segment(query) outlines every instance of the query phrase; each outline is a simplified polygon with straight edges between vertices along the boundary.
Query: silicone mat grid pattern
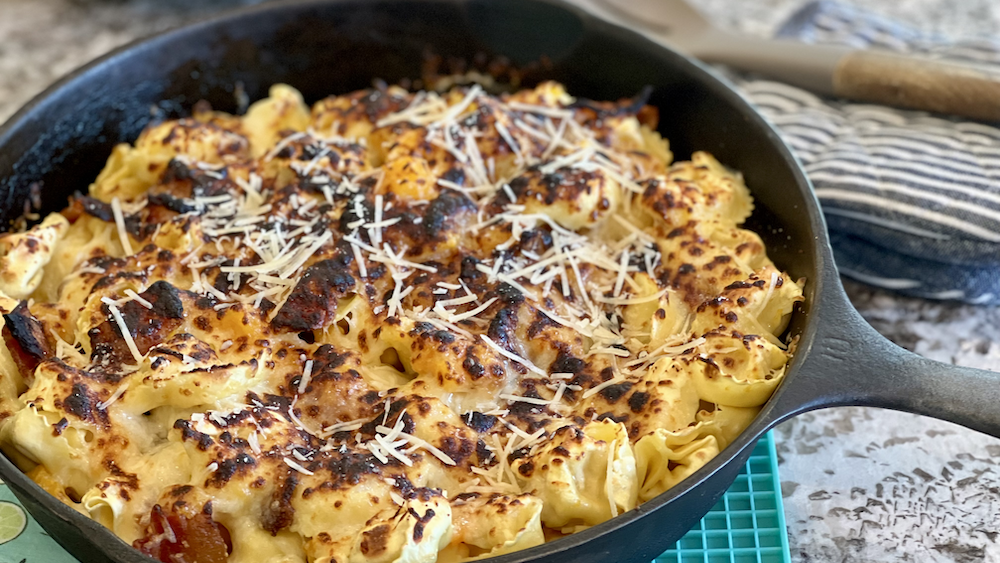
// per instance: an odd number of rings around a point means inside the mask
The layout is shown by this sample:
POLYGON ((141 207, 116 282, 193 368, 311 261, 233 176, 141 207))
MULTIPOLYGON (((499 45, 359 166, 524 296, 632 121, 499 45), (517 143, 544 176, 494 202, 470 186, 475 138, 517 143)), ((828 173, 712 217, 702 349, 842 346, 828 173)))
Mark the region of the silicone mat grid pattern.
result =
POLYGON ((653 563, 790 563, 790 557, 781 498, 776 456, 772 433, 767 433, 756 445, 746 466, 723 497, 700 522, 679 541, 674 549, 669 550, 656 559, 653 563))

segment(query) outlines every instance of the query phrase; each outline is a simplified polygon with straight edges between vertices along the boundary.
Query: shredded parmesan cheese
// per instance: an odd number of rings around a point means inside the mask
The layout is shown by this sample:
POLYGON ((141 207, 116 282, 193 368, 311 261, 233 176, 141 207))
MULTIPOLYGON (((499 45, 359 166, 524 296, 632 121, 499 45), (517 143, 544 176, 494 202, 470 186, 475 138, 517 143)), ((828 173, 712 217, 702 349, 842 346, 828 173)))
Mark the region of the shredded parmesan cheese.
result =
POLYGON ((305 393, 310 381, 313 367, 313 360, 308 360, 305 364, 304 371, 298 386, 297 390, 299 394, 305 393))
POLYGON ((129 350, 139 365, 145 360, 145 357, 140 353, 130 332, 130 330, 115 304, 106 303, 112 316, 117 324, 129 350))
MULTIPOLYGON (((665 272, 676 272, 680 255, 719 233, 697 230, 703 242, 667 235, 673 227, 654 207, 652 181, 681 182, 673 172, 692 163, 678 163, 664 178, 631 108, 593 120, 554 84, 537 91, 490 98, 479 84, 445 93, 407 93, 397 86, 319 104, 312 110, 325 131, 357 132, 374 124, 385 148, 310 130, 285 135, 253 161, 212 165, 179 154, 193 179, 172 194, 185 207, 162 218, 142 211, 154 194, 110 200, 114 223, 101 232, 112 286, 86 275, 108 275, 98 259, 82 262, 70 279, 108 306, 108 318, 82 307, 81 323, 115 324, 135 362, 88 354, 47 325, 59 358, 72 368, 115 374, 118 385, 96 408, 104 411, 166 385, 195 385, 199 406, 188 410, 192 429, 217 437, 225 433, 261 464, 283 462, 287 473, 321 477, 339 460, 362 460, 399 523, 414 501, 403 476, 415 472, 424 485, 453 492, 516 495, 534 478, 518 472, 549 453, 558 429, 568 425, 583 429, 601 416, 587 399, 623 382, 647 387, 667 368, 683 370, 689 361, 742 350, 742 337, 706 330, 696 305, 714 297, 679 286, 666 289, 665 272), (649 313, 669 297, 671 304, 693 310, 666 340, 649 313), (476 435, 477 417, 498 417, 482 434, 479 455, 456 460, 443 450, 452 450, 454 439, 476 435), (177 286, 184 315, 156 326, 148 310, 165 311, 173 298, 147 289, 161 279, 177 286), (390 346, 411 351, 405 375, 378 364, 393 364, 380 353, 390 346), (361 397, 356 415, 325 409, 361 397), (395 168, 397 156, 435 164, 395 168), (159 246, 176 254, 152 259, 145 245, 159 246), (342 356, 325 360, 326 346, 342 356), (137 345, 153 343, 145 357, 137 345)), ((717 276, 721 286, 750 275, 755 314, 783 305, 798 285, 777 289, 781 273, 761 255, 750 262, 759 266, 752 270, 724 245, 713 249, 740 269, 698 267, 692 276, 717 276)), ((634 501, 621 494, 619 449, 629 446, 626 436, 596 442, 592 454, 608 448, 604 491, 612 517, 634 501)), ((721 188, 711 182, 687 182, 683 198, 700 190, 707 201, 721 188)), ((618 411, 629 423, 647 419, 653 404, 618 411)), ((219 471, 222 456, 190 477, 219 471)), ((579 477, 578 457, 566 458, 567 469, 579 477)), ((452 498, 454 506, 482 501, 473 497, 452 498)), ((163 416, 150 417, 147 426, 163 424, 163 416)), ((691 206, 692 223, 705 217, 691 206)))
MULTIPOLYGON (((419 447, 426 450, 447 465, 453 466, 457 464, 453 459, 431 444, 415 436, 402 431, 396 431, 399 437, 406 439, 415 446, 419 447)), ((385 426, 377 426, 376 431, 388 434, 394 430, 385 427, 385 426)))
POLYGON ((148 309, 152 309, 153 307, 152 303, 138 295, 134 290, 130 289, 125 289, 124 293, 135 301, 139 303, 143 306, 148 309))
POLYGON ((586 399, 600 392, 606 388, 625 381, 624 377, 619 374, 614 377, 595 386, 589 389, 583 393, 583 398, 586 399))
POLYGON ((485 334, 481 334, 480 337, 486 344, 498 353, 511 360, 520 364, 532 372, 543 376, 547 375, 545 371, 540 369, 528 360, 508 351, 497 344, 485 334))
POLYGON ((544 399, 521 396, 509 394, 500 394, 499 398, 512 402, 523 402, 538 405, 548 405, 553 401, 544 399))
POLYGON ((664 295, 667 293, 667 289, 663 289, 656 293, 641 297, 621 298, 613 298, 597 297, 595 298, 598 302, 614 305, 629 305, 640 304, 659 300, 664 295))
POLYGON ((126 256, 132 255, 133 251, 130 240, 128 235, 120 202, 118 197, 113 197, 111 203, 112 211, 120 241, 126 256))
POLYGON ((100 410, 105 410, 112 404, 118 400, 125 392, 129 388, 129 383, 125 382, 119 386, 111 396, 105 401, 98 403, 97 408, 100 410))
POLYGON ((283 457, 283 462, 289 467, 296 471, 305 475, 310 476, 314 475, 314 472, 310 471, 295 461, 287 457, 283 457))
POLYGON ((775 288, 777 281, 778 277, 778 273, 776 271, 772 271, 770 278, 770 283, 768 284, 768 288, 756 312, 757 315, 760 315, 767 306, 770 300, 775 288))

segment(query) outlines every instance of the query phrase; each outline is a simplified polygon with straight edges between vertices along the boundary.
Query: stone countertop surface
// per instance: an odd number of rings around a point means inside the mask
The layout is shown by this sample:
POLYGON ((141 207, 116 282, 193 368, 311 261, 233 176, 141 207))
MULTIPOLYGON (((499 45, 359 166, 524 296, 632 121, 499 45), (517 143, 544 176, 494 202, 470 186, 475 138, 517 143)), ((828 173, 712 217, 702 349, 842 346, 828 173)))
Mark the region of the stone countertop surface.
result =
MULTIPOLYGON (((917 416, 870 408, 836 408, 801 415, 777 428, 783 494, 793 561, 797 563, 926 562, 1000 562, 1000 441, 945 422, 917 416)), ((254 0, 0 0, 0 122, 63 74, 113 48, 139 37, 254 0)), ((904 348, 937 360, 1000 371, 1000 309, 904 298, 849 282, 845 284, 854 305, 876 329, 904 348)), ((1000 34, 1000 4, 992 0, 865 0, 865 8, 939 35, 952 38, 1000 34)), ((697 4, 720 26, 768 36, 804 0, 702 0, 697 4)))

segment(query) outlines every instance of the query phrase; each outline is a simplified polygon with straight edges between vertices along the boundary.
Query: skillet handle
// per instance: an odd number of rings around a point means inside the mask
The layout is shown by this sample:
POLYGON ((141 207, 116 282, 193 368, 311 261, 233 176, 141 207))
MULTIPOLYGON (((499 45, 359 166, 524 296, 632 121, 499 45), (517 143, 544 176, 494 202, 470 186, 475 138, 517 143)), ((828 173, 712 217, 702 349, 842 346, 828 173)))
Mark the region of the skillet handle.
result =
POLYGON ((821 322, 811 340, 811 349, 798 351, 805 356, 795 378, 775 395, 772 416, 775 423, 800 413, 820 408, 838 406, 873 406, 920 414, 952 422, 1000 438, 1000 373, 956 366, 929 360, 897 346, 874 330, 852 306, 841 290, 825 303, 817 316, 821 322))

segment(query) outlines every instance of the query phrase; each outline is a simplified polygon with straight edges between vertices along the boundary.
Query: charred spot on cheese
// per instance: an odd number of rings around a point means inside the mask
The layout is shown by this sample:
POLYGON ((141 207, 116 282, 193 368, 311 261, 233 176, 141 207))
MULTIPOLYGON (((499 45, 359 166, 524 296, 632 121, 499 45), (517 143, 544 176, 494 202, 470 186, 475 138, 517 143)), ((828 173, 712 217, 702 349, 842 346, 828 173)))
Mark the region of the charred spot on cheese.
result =
POLYGON ((334 370, 342 366, 350 356, 350 352, 338 352, 331 344, 322 344, 313 355, 313 359, 318 363, 314 370, 318 373, 329 370, 334 370))
POLYGON ((184 318, 184 307, 177 288, 165 281, 161 280, 154 283, 144 292, 139 295, 152 304, 151 309, 153 313, 166 318, 179 319, 184 318))
POLYGON ((626 414, 617 415, 613 412, 609 411, 601 414, 597 416, 595 420, 600 421, 609 420, 616 423, 627 423, 630 417, 626 414))
POLYGON ((118 483, 127 489, 135 490, 139 490, 139 480, 137 475, 133 473, 127 472, 120 468, 118 464, 111 458, 105 458, 101 464, 109 474, 117 479, 118 483))
MULTIPOLYGON (((97 486, 108 494, 129 495, 136 477, 158 490, 142 499, 137 548, 170 562, 224 561, 230 552, 228 531, 212 519, 233 522, 231 492, 253 500, 255 527, 294 544, 310 504, 324 501, 341 515, 356 514, 347 495, 407 519, 410 538, 382 520, 342 523, 353 535, 345 546, 374 558, 395 552, 399 539, 428 548, 433 511, 412 501, 482 502, 503 517, 529 497, 524 484, 559 465, 577 474, 595 423, 635 442, 648 435, 684 383, 684 369, 715 380, 738 370, 745 349, 755 355, 776 335, 744 335, 770 298, 796 292, 767 259, 757 236, 739 227, 745 185, 702 152, 672 166, 668 145, 651 131, 658 114, 645 104, 649 93, 616 102, 573 101, 559 86, 492 97, 473 87, 415 95, 385 86, 323 100, 291 123, 268 125, 199 108, 198 120, 167 122, 149 132, 132 148, 120 147, 89 196, 78 196, 67 211, 73 243, 94 236, 71 276, 32 295, 65 293, 82 314, 32 305, 9 314, 5 337, 30 348, 48 345, 50 334, 73 335, 74 326, 90 335, 90 359, 53 337, 59 361, 36 351, 31 360, 41 382, 54 380, 54 410, 40 435, 72 436, 76 419, 86 419, 102 456, 92 461, 104 476, 120 476, 125 487, 97 486), (156 431, 154 442, 179 441, 193 462, 179 486, 124 473, 116 463, 150 442, 112 425, 130 419, 156 431), (184 404, 175 420, 148 402, 176 384, 184 404)), ((304 540, 306 549, 331 547, 344 537, 337 524, 304 540)), ((232 536, 246 553, 246 526, 232 536)), ((470 557, 490 550, 477 545, 470 557)))
MULTIPOLYGON (((235 411, 224 415, 216 413, 204 420, 220 429, 233 427, 244 420, 254 418, 254 412, 249 409, 235 411)), ((234 438, 228 432, 224 432, 219 436, 220 442, 245 448, 245 440, 234 438)))
POLYGON ((299 478, 297 472, 289 470, 283 476, 272 494, 270 501, 264 508, 261 518, 261 526, 275 536, 280 531, 290 526, 294 522, 295 509, 292 505, 292 500, 299 484, 299 478))
MULTIPOLYGON (((357 228, 353 226, 362 224, 368 219, 374 217, 374 206, 371 200, 362 196, 355 196, 353 205, 349 204, 346 206, 338 221, 338 229, 341 233, 348 234, 352 232, 357 228)), ((362 237, 367 238, 367 232, 363 230, 359 233, 362 237)))
POLYGON ((486 370, 480 360, 475 354, 471 347, 466 349, 466 353, 462 365, 463 369, 473 377, 473 379, 478 379, 485 374, 486 370))
MULTIPOLYGON (((557 326, 557 323, 540 311, 536 311, 531 323, 530 323, 526 334, 529 339, 534 339, 538 337, 541 332, 547 328, 557 326)), ((571 373, 569 372, 557 371, 557 373, 571 373)))
MULTIPOLYGON (((151 348, 168 339, 172 332, 181 326, 184 316, 183 305, 176 288, 163 280, 155 283, 140 296, 153 306, 148 308, 137 300, 131 300, 120 306, 120 315, 128 329, 128 338, 133 341, 140 354, 146 354, 151 348)), ((91 358, 94 362, 115 365, 123 363, 132 363, 134 359, 120 325, 113 317, 110 307, 107 303, 102 303, 101 308, 107 320, 88 331, 92 348, 91 358)))
POLYGON ((182 214, 195 212, 199 207, 181 198, 179 198, 167 192, 161 192, 159 193, 151 193, 148 197, 148 205, 155 206, 160 206, 175 213, 182 214))
POLYGON ((416 396, 406 397, 391 402, 388 411, 384 407, 380 410, 377 410, 372 419, 361 426, 359 430, 363 435, 375 435, 377 427, 385 422, 395 424, 397 420, 402 421, 402 429, 404 432, 411 433, 415 430, 415 422, 412 416, 403 410, 409 405, 414 404, 418 409, 425 404, 426 404, 422 397, 416 396))
POLYGON ((330 459, 323 465, 324 469, 330 473, 331 477, 328 488, 337 488, 357 485, 366 475, 378 475, 382 473, 381 469, 382 465, 371 453, 361 453, 349 452, 342 454, 335 452, 330 454, 330 459))
POLYGON ((458 220, 461 214, 466 213, 474 214, 478 208, 468 197, 461 193, 450 189, 445 189, 432 201, 428 204, 423 219, 423 226, 426 236, 432 239, 438 239, 447 229, 448 225, 458 220))
MULTIPOLYGON (((111 205, 95 198, 77 192, 72 198, 70 208, 70 216, 77 217, 84 213, 106 222, 113 223, 115 222, 114 214, 111 205)), ((142 216, 138 213, 133 213, 129 214, 123 214, 123 219, 125 230, 136 237, 141 238, 144 231, 143 227, 142 216)))
MULTIPOLYGON (((488 337, 499 346, 509 351, 514 351, 513 344, 518 321, 516 308, 508 306, 503 308, 498 311, 490 323, 487 333, 488 337)), ((517 364, 521 370, 526 369, 521 364, 517 364)))
POLYGON ((51 426, 53 426, 52 435, 55 436, 60 436, 64 430, 68 427, 69 422, 67 418, 63 417, 56 423, 51 426))
MULTIPOLYGON (((140 284, 144 284, 148 278, 148 276, 145 271, 134 272, 128 271, 122 271, 113 271, 107 275, 102 276, 93 286, 91 290, 98 290, 110 287, 120 281, 134 281, 140 284)), ((116 270, 120 267, 122 268, 128 263, 124 260, 116 260, 113 264, 105 269, 110 270, 116 270)))
POLYGON ((419 515, 412 507, 407 510, 417 521, 414 525, 413 534, 412 536, 415 543, 421 542, 423 538, 423 534, 426 523, 430 521, 435 515, 435 511, 428 508, 424 515, 419 515))
POLYGON ((540 256, 545 254, 553 245, 553 240, 551 232, 551 228, 537 227, 523 232, 517 244, 518 251, 522 253, 526 251, 540 256))
MULTIPOLYGON (((529 415, 535 415, 546 411, 546 406, 530 402, 520 401, 510 402, 507 408, 512 416, 521 418, 529 423, 535 420, 529 415)), ((528 387, 520 393, 520 396, 530 399, 537 399, 541 400, 542 398, 537 389, 530 383, 522 383, 522 387, 528 387)))
POLYGON ((209 435, 198 431, 194 429, 189 421, 182 419, 177 419, 173 427, 181 431, 181 437, 185 440, 194 442, 199 450, 206 451, 214 444, 213 438, 209 435))
POLYGON ((256 459, 245 453, 240 453, 232 458, 224 459, 218 462, 218 468, 205 480, 205 486, 213 488, 222 488, 235 476, 239 474, 249 474, 253 471, 257 464, 256 459))
POLYGON ((466 280, 474 280, 485 275, 475 267, 482 262, 479 259, 473 256, 466 256, 462 258, 460 274, 461 279, 466 280))
MULTIPOLYGON (((353 369, 339 371, 328 368, 315 368, 304 392, 299 394, 297 405, 302 411, 301 420, 305 423, 325 427, 349 420, 360 418, 376 417, 377 408, 384 403, 380 401, 377 392, 371 388, 359 372, 353 369)), ((293 393, 300 388, 301 380, 296 375, 289 387, 293 393)))
POLYGON ((630 410, 634 413, 640 413, 649 400, 650 396, 649 393, 639 391, 635 391, 628 399, 628 403, 630 410))
POLYGON ((39 363, 53 355, 53 350, 45 333, 42 323, 34 317, 28 308, 27 301, 20 301, 16 307, 9 313, 4 315, 5 323, 3 329, 3 337, 6 344, 21 373, 26 374, 32 373, 39 363))
POLYGON ((728 264, 733 259, 727 255, 718 255, 710 262, 704 266, 704 269, 710 271, 719 265, 728 264))
POLYGON ((57 407, 61 408, 66 412, 73 415, 82 420, 106 427, 110 424, 106 411, 98 406, 101 402, 95 392, 89 388, 84 381, 73 382, 69 395, 57 400, 57 407))
POLYGON ((387 549, 389 536, 391 529, 388 524, 381 524, 372 528, 363 530, 359 548, 362 554, 368 557, 378 557, 387 549))
POLYGON ((633 382, 624 382, 622 383, 608 386, 601 390, 600 393, 609 403, 613 404, 616 402, 633 387, 633 382))
POLYGON ((585 362, 581 359, 576 357, 564 350, 560 350, 555 361, 550 365, 550 370, 555 373, 568 373, 577 374, 583 370, 585 366, 585 362))
POLYGON ((190 166, 177 158, 173 158, 168 164, 160 181, 161 185, 170 185, 171 191, 178 192, 189 197, 209 197, 222 194, 232 185, 228 177, 228 171, 225 167, 214 170, 206 170, 198 166, 190 166))
POLYGON ((441 179, 460 186, 464 186, 465 182, 465 174, 464 169, 457 167, 452 167, 447 170, 441 175, 441 179))
POLYGON ((498 420, 496 416, 486 414, 476 411, 472 411, 462 416, 462 420, 472 429, 479 433, 485 433, 494 428, 498 420))
POLYGON ((271 323, 274 328, 299 332, 304 330, 321 329, 331 323, 337 310, 337 299, 355 287, 355 279, 347 270, 347 266, 352 262, 352 255, 345 254, 334 258, 324 260, 309 267, 271 323))
POLYGON ((407 98, 396 95, 377 89, 367 89, 352 92, 342 96, 334 96, 318 101, 314 108, 314 115, 320 117, 323 123, 323 116, 329 114, 330 123, 337 126, 332 132, 339 135, 345 135, 349 124, 363 120, 364 122, 375 123, 382 118, 405 107, 408 102, 407 98))
POLYGON ((496 293, 502 304, 513 306, 518 305, 523 302, 525 298, 521 291, 517 289, 513 286, 505 282, 503 282, 497 286, 496 293))
POLYGON ((475 453, 475 442, 464 436, 445 435, 436 445, 438 449, 450 458, 457 464, 461 465, 475 453))

